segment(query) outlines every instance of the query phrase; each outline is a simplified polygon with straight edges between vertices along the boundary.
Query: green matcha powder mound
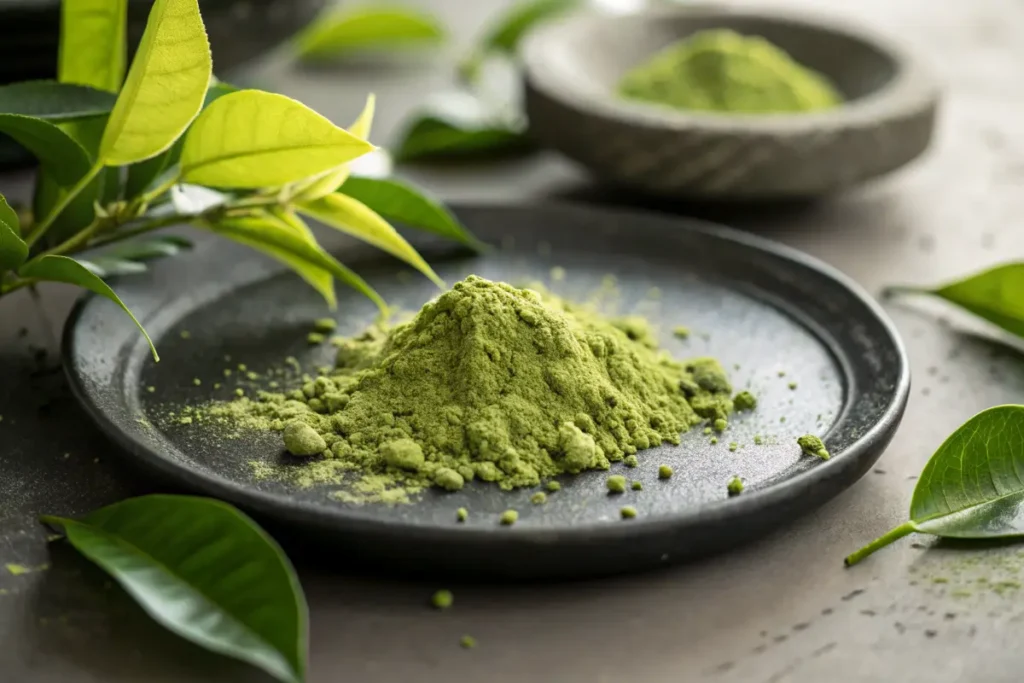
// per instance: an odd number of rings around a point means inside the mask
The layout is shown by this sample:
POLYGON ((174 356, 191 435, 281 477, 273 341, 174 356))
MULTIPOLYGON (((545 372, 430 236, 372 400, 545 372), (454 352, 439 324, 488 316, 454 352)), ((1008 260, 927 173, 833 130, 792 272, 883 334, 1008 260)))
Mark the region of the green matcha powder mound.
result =
POLYGON ((476 478, 506 489, 538 486, 541 481, 562 474, 601 469, 663 442, 679 444, 680 434, 705 421, 725 420, 733 410, 731 386, 719 362, 707 357, 680 363, 657 349, 650 336, 638 334, 634 320, 629 326, 552 295, 471 276, 423 307, 411 320, 388 329, 376 325, 358 337, 339 340, 335 370, 285 394, 261 392, 257 400, 246 397, 205 407, 206 412, 238 426, 284 430, 285 446, 296 455, 324 454, 299 467, 314 467, 325 462, 372 483, 375 491, 382 480, 413 492, 432 486, 454 491, 476 478))
POLYGON ((842 102, 842 96, 826 77, 798 63, 785 51, 760 37, 742 35, 730 30, 705 30, 667 47, 648 61, 627 73, 619 85, 619 94, 624 98, 643 101, 683 110, 741 114, 760 114, 813 111, 834 108, 842 102))

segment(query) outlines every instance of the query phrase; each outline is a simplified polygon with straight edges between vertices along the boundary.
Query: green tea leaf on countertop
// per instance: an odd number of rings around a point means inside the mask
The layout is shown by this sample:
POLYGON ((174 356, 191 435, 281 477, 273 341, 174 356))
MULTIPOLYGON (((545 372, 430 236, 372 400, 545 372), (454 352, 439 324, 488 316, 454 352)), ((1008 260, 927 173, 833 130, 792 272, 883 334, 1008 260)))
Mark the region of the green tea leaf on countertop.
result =
POLYGON ((512 154, 519 154, 531 149, 532 145, 525 135, 525 120, 507 112, 493 111, 469 93, 451 93, 441 98, 437 98, 415 114, 405 130, 397 147, 396 158, 401 161, 437 159, 491 158, 512 154))
POLYGON ((445 289, 445 284, 412 246, 381 216, 354 198, 341 193, 333 193, 316 200, 299 204, 299 210, 329 226, 374 246, 404 261, 418 270, 439 287, 445 289))
POLYGON ((297 51, 301 58, 309 60, 320 60, 369 49, 394 49, 441 43, 446 36, 444 28, 432 15, 406 8, 394 7, 367 7, 349 8, 341 7, 324 15, 307 28, 296 40, 297 51))
POLYGON ((129 499, 98 510, 79 520, 43 517, 45 523, 62 528, 69 542, 122 586, 153 619, 176 634, 207 649, 252 664, 286 683, 304 682, 307 663, 307 605, 293 567, 279 546, 250 519, 229 505, 210 499, 182 496, 152 495, 129 499))
POLYGON ((996 538, 1024 536, 1024 423, 1024 405, 1006 405, 988 409, 976 415, 955 431, 938 449, 924 468, 916 486, 910 508, 909 520, 846 558, 846 565, 855 564, 877 550, 913 532, 925 533, 948 538, 996 538))
POLYGON ((0 86, 0 113, 8 113, 59 121, 69 119, 105 115, 112 110, 116 97, 111 93, 84 86, 44 80, 16 83, 0 86))
POLYGON ((283 253, 329 272, 332 276, 371 299, 381 311, 386 311, 386 305, 377 293, 360 277, 324 251, 319 245, 312 243, 288 225, 282 225, 281 221, 270 215, 224 218, 213 224, 200 222, 196 224, 237 242, 262 251, 273 250, 283 253))
POLYGON ((455 240, 478 250, 485 247, 447 209, 443 204, 414 187, 394 179, 379 179, 353 176, 347 179, 339 191, 359 201, 388 220, 455 240))
POLYGON ((116 304, 127 314, 140 330, 148 343, 155 360, 160 360, 155 347, 146 331, 128 308, 105 282, 86 267, 69 257, 57 255, 43 255, 28 262, 19 269, 18 273, 22 278, 65 283, 75 285, 93 292, 108 299, 116 304))
POLYGON ((20 224, 16 213, 9 205, 4 197, 0 194, 0 274, 5 270, 14 269, 21 265, 27 257, 29 252, 28 246, 22 239, 20 233, 20 224))
POLYGON ((127 0, 61 0, 61 31, 59 53, 58 78, 61 82, 83 85, 114 93, 120 89, 124 76, 127 54, 126 30, 127 26, 127 0))
POLYGON ((1017 336, 1024 337, 1024 261, 1001 265, 966 278, 934 289, 907 287, 889 287, 884 294, 891 295, 902 293, 931 294, 957 305, 1017 336))
POLYGON ((459 64, 459 71, 464 79, 471 82, 475 80, 482 61, 489 53, 499 53, 514 55, 522 38, 534 27, 584 4, 583 0, 524 0, 515 4, 494 22, 486 36, 470 55, 459 64))
POLYGON ((212 73, 212 58, 197 0, 155 0, 140 44, 109 120, 100 148, 100 160, 107 165, 125 165, 145 160, 167 149, 177 140, 199 112, 206 96, 212 73))
POLYGON ((206 108, 191 127, 186 137, 180 160, 183 180, 212 187, 233 188, 252 188, 275 187, 318 175, 341 165, 373 149, 369 143, 354 136, 303 104, 285 96, 256 90, 242 90, 222 97, 206 108))

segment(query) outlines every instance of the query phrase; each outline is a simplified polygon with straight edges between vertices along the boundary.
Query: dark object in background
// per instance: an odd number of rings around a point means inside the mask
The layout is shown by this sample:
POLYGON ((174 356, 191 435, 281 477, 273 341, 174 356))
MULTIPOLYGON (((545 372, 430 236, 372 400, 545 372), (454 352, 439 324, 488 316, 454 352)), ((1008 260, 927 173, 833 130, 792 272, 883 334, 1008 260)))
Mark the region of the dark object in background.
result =
MULTIPOLYGON (((326 0, 200 0, 200 6, 213 51, 215 74, 222 78, 237 66, 264 53, 288 39, 312 20, 325 4, 326 0)), ((60 0, 0 0, 0 84, 37 79, 51 79, 56 77, 60 16, 60 0)), ((140 38, 153 0, 129 0, 129 39, 132 51, 140 38)), ((0 170, 29 164, 32 160, 4 137, 0 142, 0 170)))

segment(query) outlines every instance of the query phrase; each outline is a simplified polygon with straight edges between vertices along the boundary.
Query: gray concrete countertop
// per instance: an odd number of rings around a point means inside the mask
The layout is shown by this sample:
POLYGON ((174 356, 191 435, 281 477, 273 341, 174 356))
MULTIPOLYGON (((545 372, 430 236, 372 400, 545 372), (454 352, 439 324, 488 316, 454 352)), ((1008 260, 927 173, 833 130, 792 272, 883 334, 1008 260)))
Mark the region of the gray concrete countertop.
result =
MULTIPOLYGON (((1024 658, 1020 633, 1024 545, 955 548, 921 537, 907 538, 848 571, 841 566, 842 556, 904 519, 917 472, 950 431, 979 409, 1024 398, 1024 358, 974 333, 982 328, 954 314, 940 321, 934 306, 886 304, 908 344, 915 384, 904 423, 874 472, 828 505, 762 541, 716 558, 648 574, 560 585, 454 585, 455 608, 440 614, 425 605, 438 583, 348 576, 345 565, 300 568, 312 609, 311 683, 417 681, 555 681, 559 683, 723 681, 770 683, 827 681, 927 683, 1019 681, 1024 658), (462 633, 476 636, 480 647, 466 652, 457 645, 462 633)), ((1024 39, 1024 5, 1018 0, 861 0, 855 3, 791 2, 840 12, 901 37, 928 58, 948 88, 936 146, 924 160, 895 177, 813 206, 732 210, 660 205, 663 210, 705 214, 785 242, 834 264, 873 291, 894 281, 933 283, 1024 254, 1024 39)), ((160 630, 95 570, 59 544, 46 544, 46 532, 33 520, 39 512, 75 514, 154 487, 117 463, 108 444, 77 409, 54 362, 60 326, 74 293, 47 289, 39 312, 25 295, 0 301, 0 577, 0 680, 25 683, 265 682, 262 674, 205 653, 160 630), (17 576, 3 570, 6 562, 36 567, 49 561, 51 568, 17 576)), ((340 122, 352 119, 370 88, 379 94, 376 141, 388 141, 411 106, 451 81, 445 63, 392 70, 301 70, 275 57, 244 75, 246 80, 300 98, 340 122)), ((447 198, 512 199, 552 195, 624 202, 614 194, 590 189, 581 173, 559 158, 543 154, 503 164, 402 171, 447 198)), ((432 0, 464 42, 498 3, 432 0)), ((26 176, 0 177, 5 194, 25 192, 26 176)))

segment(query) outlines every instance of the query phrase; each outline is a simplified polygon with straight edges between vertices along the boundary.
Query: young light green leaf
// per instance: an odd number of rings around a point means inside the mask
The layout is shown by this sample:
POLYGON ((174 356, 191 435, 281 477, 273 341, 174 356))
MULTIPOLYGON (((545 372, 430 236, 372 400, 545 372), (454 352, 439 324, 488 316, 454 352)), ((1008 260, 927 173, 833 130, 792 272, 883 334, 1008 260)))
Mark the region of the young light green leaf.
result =
POLYGON ((388 220, 455 240, 477 250, 486 248, 437 200, 409 185, 393 179, 366 178, 353 176, 347 179, 338 191, 357 200, 388 220))
POLYGON ((43 523, 62 528, 70 544, 119 583, 154 620, 178 635, 209 650, 250 663, 286 683, 301 683, 306 677, 308 608, 295 571, 279 546, 250 519, 231 506, 216 500, 186 496, 150 495, 123 501, 96 511, 79 520, 43 516, 43 523))
POLYGON ((86 150, 71 136, 54 123, 43 119, 13 114, 0 114, 0 132, 10 136, 34 155, 60 185, 71 186, 88 173, 92 164, 86 150))
POLYGON ((188 182, 220 188, 249 188, 278 187, 329 171, 373 149, 369 143, 354 136, 303 104, 282 95, 253 90, 243 90, 222 97, 207 107, 191 127, 185 139, 180 161, 183 180, 188 182))
POLYGON ((1017 262, 998 266, 955 282, 933 289, 923 289, 908 287, 893 287, 886 290, 886 294, 908 293, 931 294, 953 303, 1017 336, 1024 337, 1024 262, 1017 262))
POLYGON ((0 194, 0 271, 16 269, 24 262, 28 255, 29 250, 27 245, 22 239, 20 233, 20 224, 16 213, 9 205, 4 197, 0 194))
POLYGON ((453 93, 441 98, 436 99, 421 111, 417 112, 403 134, 397 148, 396 157, 401 161, 436 159, 495 157, 521 153, 532 147, 525 135, 525 120, 498 112, 492 111, 479 100, 467 93, 453 93))
POLYGON ((109 114, 116 99, 113 94, 89 87, 53 81, 40 80, 23 82, 0 86, 0 113, 17 114, 56 121, 109 114))
MULTIPOLYGON (((335 311, 337 304, 333 275, 329 272, 323 269, 280 249, 263 247, 261 251, 288 266, 322 296, 330 309, 335 311)), ((315 237, 312 232, 302 219, 293 211, 281 208, 276 208, 271 215, 315 247, 316 243, 315 237)))
POLYGON ((114 93, 118 91, 123 81, 127 56, 126 28, 127 24, 127 0, 62 0, 61 32, 59 52, 58 80, 62 82, 83 85, 114 93))
POLYGON ((362 7, 349 9, 343 7, 326 14, 309 26, 297 39, 297 50, 300 57, 309 60, 319 60, 370 49, 396 49, 440 43, 445 37, 444 27, 431 15, 406 8, 388 8, 362 7))
POLYGON ((482 62, 489 53, 498 53, 514 55, 522 38, 534 27, 582 5, 584 0, 525 0, 514 5, 503 15, 497 19, 481 43, 472 54, 460 63, 459 70, 464 79, 471 82, 475 80, 476 75, 482 62))
POLYGON ((128 308, 105 282, 87 268, 71 258, 58 255, 44 255, 27 262, 17 271, 21 278, 66 283, 78 286, 93 292, 108 299, 116 304, 127 314, 140 330, 148 343, 155 360, 160 360, 155 347, 146 331, 128 308))
MULTIPOLYGON (((140 196, 160 183, 165 173, 173 173, 173 169, 179 162, 184 139, 180 137, 172 146, 162 153, 144 161, 129 166, 125 187, 125 197, 129 199, 140 196)), ((238 88, 219 81, 211 81, 204 102, 204 109, 222 96, 236 92, 238 88)))
MULTIPOLYGON (((336 191, 349 176, 350 172, 350 165, 346 163, 317 177, 303 181, 294 184, 294 200, 299 201, 309 201, 321 198, 336 191)), ((353 135, 364 140, 368 140, 371 130, 375 109, 375 96, 371 93, 368 97, 363 110, 357 119, 348 129, 353 135)))
POLYGON ((201 109, 212 73, 212 58, 197 0, 155 0, 140 44, 123 87, 112 112, 100 147, 99 156, 104 165, 125 165, 145 160, 169 148, 185 130, 201 109))
POLYGON ((326 270, 335 278, 352 287, 372 300, 382 312, 386 310, 386 306, 378 294, 360 277, 328 254, 318 245, 311 243, 289 226, 285 226, 268 214, 249 216, 224 218, 215 223, 198 223, 196 224, 233 240, 259 250, 272 249, 302 260, 313 266, 326 270))
POLYGON ((922 471, 911 502, 909 520, 846 558, 846 565, 853 565, 879 549, 913 532, 926 533, 947 538, 992 538, 1024 536, 1024 448, 1024 405, 1004 405, 985 410, 972 418, 958 429, 941 445, 922 471))
POLYGON ((334 193, 317 200, 300 204, 298 208, 301 212, 318 220, 329 226, 366 242, 401 259, 418 270, 443 289, 446 285, 436 274, 413 247, 384 219, 371 209, 352 197, 339 193, 334 193))

